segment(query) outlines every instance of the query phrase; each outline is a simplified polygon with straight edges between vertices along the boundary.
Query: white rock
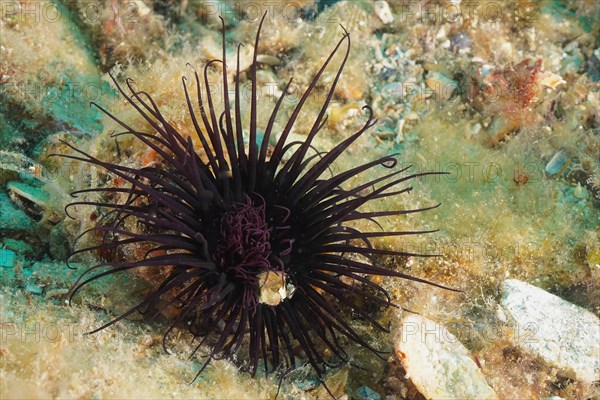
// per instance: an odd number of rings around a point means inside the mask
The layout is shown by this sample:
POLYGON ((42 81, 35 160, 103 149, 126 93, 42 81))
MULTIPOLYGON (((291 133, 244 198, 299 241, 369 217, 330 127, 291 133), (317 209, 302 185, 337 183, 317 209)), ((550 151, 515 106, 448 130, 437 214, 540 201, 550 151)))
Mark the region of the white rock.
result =
POLYGON ((523 349, 539 356, 549 364, 565 372, 573 378, 589 384, 597 380, 600 376, 600 320, 590 312, 530 284, 514 279, 510 279, 503 282, 501 304, 514 320, 516 324, 514 340, 516 345, 523 349))
POLYGON ((552 89, 556 89, 556 87, 562 84, 566 84, 567 83, 561 76, 548 71, 546 71, 542 73, 540 79, 539 77, 537 83, 552 89))
POLYGON ((418 315, 411 314, 402 318, 401 325, 395 340, 395 350, 408 376, 419 391, 428 399, 475 399, 479 400, 488 399, 498 399, 497 395, 489 385, 468 351, 462 343, 443 326, 418 315))
POLYGON ((387 2, 382 0, 380 1, 375 1, 374 5, 374 9, 375 13, 384 24, 388 24, 392 22, 393 22, 394 18, 390 8, 387 2))

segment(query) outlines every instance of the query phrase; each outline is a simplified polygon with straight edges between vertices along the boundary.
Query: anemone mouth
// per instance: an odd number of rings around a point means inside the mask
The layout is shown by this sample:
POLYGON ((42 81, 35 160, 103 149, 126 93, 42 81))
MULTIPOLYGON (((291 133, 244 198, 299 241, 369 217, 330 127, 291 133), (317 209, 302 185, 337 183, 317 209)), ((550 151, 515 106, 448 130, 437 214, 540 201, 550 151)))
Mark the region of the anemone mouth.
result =
POLYGON ((249 129, 243 130, 241 112, 239 50, 233 101, 230 107, 224 21, 223 25, 223 59, 209 61, 204 70, 204 87, 208 96, 203 99, 199 74, 195 73, 197 104, 192 101, 185 78, 181 79, 187 107, 201 149, 196 148, 191 137, 184 136, 167 121, 150 95, 133 87, 131 79, 126 79, 126 89, 111 75, 117 90, 153 128, 152 133, 138 131, 97 104, 102 111, 125 129, 114 136, 131 135, 156 153, 161 166, 135 168, 103 161, 67 143, 75 154, 61 156, 102 168, 127 185, 82 189, 72 195, 99 195, 122 200, 81 200, 66 206, 92 206, 105 211, 94 227, 83 232, 76 240, 89 233, 102 237, 99 244, 75 250, 71 256, 83 253, 117 251, 132 245, 142 245, 149 250, 141 257, 100 262, 83 273, 71 289, 71 297, 83 286, 108 275, 146 267, 163 273, 157 288, 138 304, 93 332, 106 328, 136 312, 152 310, 156 317, 169 306, 178 305, 181 310, 163 336, 163 347, 174 328, 187 325, 197 342, 195 353, 207 344, 206 360, 196 377, 216 358, 233 358, 243 346, 247 351, 247 370, 254 376, 261 360, 266 374, 283 367, 294 368, 299 357, 295 348, 300 346, 303 362, 308 362, 320 378, 333 359, 343 363, 349 359, 341 340, 341 336, 383 358, 382 353, 354 328, 340 309, 349 310, 383 332, 387 330, 356 297, 361 297, 386 307, 393 305, 388 291, 370 277, 374 275, 402 278, 439 287, 445 287, 380 265, 379 256, 436 256, 374 247, 371 238, 431 233, 436 231, 361 231, 350 226, 356 221, 368 221, 430 210, 436 207, 363 212, 363 207, 373 201, 408 194, 412 188, 397 188, 413 179, 438 172, 408 173, 408 168, 396 170, 396 155, 388 155, 328 176, 329 167, 376 122, 369 107, 364 125, 325 153, 310 154, 312 142, 325 125, 327 110, 350 51, 350 37, 346 30, 294 108, 275 143, 271 143, 275 120, 291 80, 283 89, 269 119, 261 141, 257 139, 257 48, 265 13, 258 27, 250 78, 252 82, 249 129), (291 144, 287 142, 301 110, 338 50, 344 52, 333 82, 304 141, 291 144), (214 62, 222 63, 223 113, 217 118, 206 72, 214 62), (382 168, 387 171, 358 185, 344 188, 353 177, 382 168), (142 232, 130 227, 139 223, 150 228, 142 232))
POLYGON ((233 203, 230 210, 224 213, 219 222, 220 227, 217 245, 212 255, 212 259, 222 268, 225 273, 233 279, 255 283, 255 276, 272 268, 270 260, 271 252, 271 235, 272 229, 266 220, 264 203, 256 205, 248 196, 245 203, 233 203))
POLYGON ((261 275, 266 272, 284 273, 285 269, 284 259, 292 250, 292 242, 288 235, 290 227, 286 223, 289 213, 282 216, 273 216, 267 217, 267 206, 263 197, 255 193, 253 196, 245 195, 245 202, 233 202, 229 210, 224 213, 217 222, 219 229, 218 239, 211 258, 231 280, 247 287, 258 287, 261 275))

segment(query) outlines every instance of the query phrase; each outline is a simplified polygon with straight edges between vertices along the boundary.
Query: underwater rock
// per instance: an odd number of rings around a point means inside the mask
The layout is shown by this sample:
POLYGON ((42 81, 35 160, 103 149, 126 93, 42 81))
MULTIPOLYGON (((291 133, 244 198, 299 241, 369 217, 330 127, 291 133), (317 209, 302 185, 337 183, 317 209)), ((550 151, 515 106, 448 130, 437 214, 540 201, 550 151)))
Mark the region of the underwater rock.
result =
POLYGON ((553 73, 549 71, 545 71, 541 73, 538 81, 538 84, 554 90, 560 85, 563 85, 567 83, 560 75, 553 73))
POLYGON ((554 154, 554 155, 551 159, 547 164, 545 168, 546 172, 552 175, 555 175, 565 169, 565 165, 568 161, 568 157, 566 152, 563 148, 554 154))
POLYGON ((436 100, 440 101, 444 101, 450 99, 452 95, 458 86, 458 82, 455 81, 447 77, 441 73, 433 71, 429 71, 426 77, 426 83, 429 88, 434 92, 436 100))
POLYGON ((29 215, 37 218, 41 218, 44 212, 49 206, 49 201, 50 199, 48 193, 42 189, 23 182, 15 181, 11 181, 7 185, 11 200, 27 213, 29 215))
POLYGON ((29 257, 33 255, 34 251, 31 245, 27 243, 22 240, 18 240, 10 238, 5 238, 0 242, 0 246, 5 249, 14 251, 16 254, 23 255, 29 257))
POLYGON ((151 60, 162 52, 162 48, 169 47, 169 34, 167 24, 164 17, 156 12, 150 3, 138 0, 130 1, 115 0, 108 2, 100 2, 92 4, 80 1, 71 1, 64 4, 70 9, 64 11, 67 15, 76 17, 82 31, 95 45, 99 47, 96 51, 98 60, 102 66, 109 66, 118 63, 127 63, 151 60))
POLYGON ((467 32, 460 32, 451 38, 451 49, 458 53, 465 52, 469 52, 473 44, 473 41, 467 32))
POLYGON ((14 251, 6 249, 0 248, 0 267, 13 267, 13 266, 15 259, 15 255, 14 251))
POLYGON ((308 392, 317 399, 323 399, 330 398, 332 394, 336 398, 342 400, 348 400, 348 397, 345 393, 345 388, 347 383, 349 370, 347 368, 343 368, 335 373, 329 376, 325 379, 325 384, 327 387, 327 389, 322 385, 308 392))
POLYGON ((93 100, 97 89, 104 87, 101 80, 101 74, 95 64, 94 59, 85 45, 73 15, 60 3, 41 2, 35 3, 9 2, 0 7, 0 22, 2 26, 2 37, 0 49, 0 67, 2 98, 2 107, 6 122, 16 128, 16 132, 2 129, 2 135, 6 135, 6 142, 17 144, 10 138, 15 133, 21 138, 16 140, 22 144, 14 148, 25 148, 33 146, 49 134, 57 130, 67 129, 77 131, 95 131, 101 128, 98 111, 89 108, 89 101, 93 100))
POLYGON ((63 289, 51 289, 47 291, 45 295, 45 299, 59 299, 67 296, 69 292, 69 290, 65 288, 61 288, 63 289))
POLYGON ((25 286, 25 290, 30 293, 37 295, 41 295, 43 293, 43 289, 39 286, 34 284, 28 283, 25 286))
POLYGON ((355 391, 356 397, 357 399, 362 400, 380 400, 381 396, 376 392, 367 386, 361 386, 355 391))
POLYGON ((394 21, 394 18, 389 6, 389 4, 385 1, 376 1, 373 5, 374 11, 377 16, 384 24, 388 24, 394 21))
POLYGON ((19 174, 36 179, 42 179, 42 166, 32 159, 22 154, 18 153, 0 150, 0 184, 4 184, 9 180, 19 176, 19 174))
POLYGON ((258 275, 259 286, 260 290, 259 298, 259 302, 273 306, 280 304, 284 300, 291 297, 295 289, 291 283, 285 283, 285 277, 282 273, 266 271, 258 275))
POLYGON ((409 378, 418 390, 428 399, 498 399, 497 395, 487 383, 468 350, 462 343, 443 326, 416 314, 410 314, 402 319, 400 328, 397 334, 395 342, 395 350, 409 378))
POLYGON ((537 287, 515 279, 510 279, 503 282, 501 304, 515 321, 519 333, 516 337, 517 346, 540 357, 549 364, 567 373, 572 377, 589 385, 600 377, 600 319, 587 310, 566 301, 537 287))
POLYGON ((7 195, 0 193, 0 230, 13 231, 26 231, 31 229, 33 225, 33 221, 22 211, 14 207, 11 201, 7 195))

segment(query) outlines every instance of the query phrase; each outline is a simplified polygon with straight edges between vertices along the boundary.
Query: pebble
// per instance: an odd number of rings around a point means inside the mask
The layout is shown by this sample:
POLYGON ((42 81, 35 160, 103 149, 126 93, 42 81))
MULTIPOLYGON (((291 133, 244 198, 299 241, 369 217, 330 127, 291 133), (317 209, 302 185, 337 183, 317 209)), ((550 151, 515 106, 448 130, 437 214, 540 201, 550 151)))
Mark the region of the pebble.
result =
POLYGON ((43 290, 40 286, 32 284, 26 284, 25 289, 28 292, 33 294, 40 295, 42 294, 43 290))
POLYGON ((375 1, 374 5, 374 12, 383 23, 386 24, 393 22, 394 18, 388 3, 382 0, 380 1, 375 1))
POLYGON ((69 293, 69 290, 67 289, 61 288, 63 289, 52 289, 47 291, 45 297, 47 299, 58 298, 64 296, 68 293, 69 293))
POLYGON ((580 307, 566 301, 533 285, 514 279, 503 281, 501 305, 516 323, 515 334, 515 344, 522 349, 538 356, 570 377, 581 381, 587 384, 597 381, 600 376, 600 319, 590 312, 580 307))
POLYGON ((451 47, 453 51, 460 52, 465 52, 469 51, 472 46, 472 40, 469 35, 465 32, 460 32, 452 37, 451 43, 451 47))
POLYGON ((537 81, 537 85, 542 85, 555 90, 557 86, 568 83, 559 75, 548 71, 540 74, 540 76, 537 81))
POLYGON ((433 72, 429 71, 426 78, 426 83, 429 88, 434 92, 436 96, 436 100, 441 101, 447 100, 451 97, 455 90, 459 86, 457 82, 438 72, 433 72))
POLYGON ((48 193, 42 189, 22 182, 12 181, 6 185, 10 193, 34 203, 39 206, 43 208, 47 208, 50 199, 48 193))
POLYGON ((272 55, 263 54, 259 54, 258 56, 257 54, 257 62, 270 65, 279 65, 281 61, 279 58, 272 55))
POLYGON ((395 340, 395 350, 408 376, 419 392, 429 399, 457 399, 497 400, 498 396, 488 384, 467 348, 452 334, 445 327, 419 315, 409 314, 402 319, 401 326, 395 340))
POLYGON ((563 168, 568 161, 568 157, 566 151, 562 149, 557 152, 554 155, 551 159, 547 164, 545 168, 546 172, 552 175, 558 174, 563 168))
POLYGON ((376 392, 370 388, 366 386, 362 386, 355 390, 356 397, 357 399, 362 400, 381 400, 381 396, 376 392))
POLYGON ((0 248, 0 267, 13 267, 15 259, 15 252, 11 250, 0 248))
POLYGON ((16 253, 22 255, 29 256, 33 255, 33 249, 31 245, 21 240, 14 239, 10 238, 4 238, 0 244, 0 246, 4 247, 5 249, 12 250, 16 253))

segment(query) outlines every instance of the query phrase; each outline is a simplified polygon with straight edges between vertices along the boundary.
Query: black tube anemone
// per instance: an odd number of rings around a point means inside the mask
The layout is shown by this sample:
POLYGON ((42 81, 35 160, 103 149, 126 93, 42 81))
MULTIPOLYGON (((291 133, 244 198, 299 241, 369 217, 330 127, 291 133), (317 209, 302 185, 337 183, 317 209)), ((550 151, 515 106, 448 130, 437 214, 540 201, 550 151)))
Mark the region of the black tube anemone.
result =
POLYGON ((379 255, 412 256, 417 254, 373 248, 370 238, 428 233, 433 231, 363 232, 348 226, 351 221, 420 212, 434 208, 369 212, 358 211, 368 202, 409 192, 412 188, 396 189, 397 185, 431 173, 407 174, 407 169, 395 170, 396 158, 390 155, 330 176, 326 173, 330 165, 354 142, 375 123, 370 107, 364 107, 369 116, 363 127, 326 153, 310 155, 311 143, 325 124, 326 112, 350 51, 350 35, 345 32, 296 105, 273 147, 269 149, 276 116, 292 80, 287 84, 273 110, 259 146, 257 140, 257 49, 264 15, 257 32, 250 78, 251 83, 249 142, 245 145, 242 131, 239 77, 239 48, 232 110, 230 104, 224 23, 222 60, 212 60, 205 66, 203 80, 207 95, 202 97, 202 79, 195 73, 196 99, 192 101, 185 78, 181 80, 187 106, 203 155, 196 151, 192 139, 181 134, 163 116, 148 93, 136 90, 128 79, 123 87, 111 76, 120 93, 154 129, 152 133, 139 132, 100 106, 95 105, 125 129, 117 135, 132 135, 157 153, 162 167, 132 168, 103 161, 72 146, 75 153, 64 157, 92 164, 125 181, 126 187, 94 188, 77 191, 74 195, 93 192, 109 197, 119 193, 125 201, 78 201, 68 205, 91 205, 106 211, 94 227, 84 233, 100 234, 104 240, 99 244, 73 252, 115 251, 132 244, 141 244, 150 248, 143 259, 115 259, 100 263, 87 270, 74 285, 71 294, 98 278, 119 272, 145 267, 168 274, 156 290, 124 314, 94 331, 99 331, 138 311, 160 311, 172 305, 182 310, 164 335, 165 341, 175 327, 185 322, 199 340, 196 350, 205 344, 210 350, 200 373, 212 359, 229 358, 243 348, 249 356, 244 366, 253 376, 261 359, 267 374, 281 366, 294 367, 297 359, 294 347, 299 346, 320 378, 331 360, 343 362, 349 359, 339 340, 342 336, 380 355, 344 318, 344 310, 351 310, 381 330, 385 330, 355 298, 364 297, 384 306, 391 306, 389 293, 368 276, 380 275, 439 285, 380 266, 376 260, 379 255), (286 144, 299 113, 335 54, 344 53, 333 82, 305 140, 291 145, 286 144), (207 70, 215 62, 222 66, 224 112, 217 118, 208 85, 207 70), (351 178, 381 166, 390 171, 358 187, 341 188, 351 178), (324 357, 326 348, 334 357, 324 357))

